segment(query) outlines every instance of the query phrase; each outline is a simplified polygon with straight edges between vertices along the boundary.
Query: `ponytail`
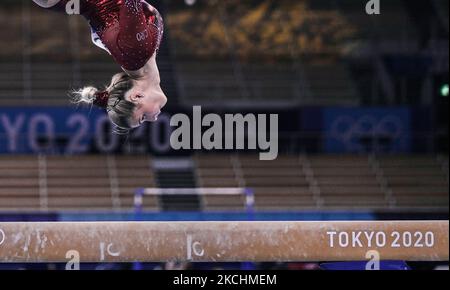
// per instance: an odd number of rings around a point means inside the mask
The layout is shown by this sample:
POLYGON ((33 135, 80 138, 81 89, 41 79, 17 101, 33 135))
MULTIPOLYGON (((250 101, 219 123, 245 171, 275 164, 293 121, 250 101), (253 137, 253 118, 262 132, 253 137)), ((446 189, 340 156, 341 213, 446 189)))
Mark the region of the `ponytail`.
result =
POLYGON ((81 103, 98 106, 107 110, 109 117, 112 122, 116 127, 114 132, 121 134, 126 134, 132 129, 131 122, 136 106, 137 105, 125 99, 126 93, 132 88, 133 84, 131 77, 124 73, 119 73, 114 76, 110 85, 103 91, 100 90, 92 86, 88 86, 79 90, 73 91, 70 95, 71 101, 75 104, 81 104, 81 103))

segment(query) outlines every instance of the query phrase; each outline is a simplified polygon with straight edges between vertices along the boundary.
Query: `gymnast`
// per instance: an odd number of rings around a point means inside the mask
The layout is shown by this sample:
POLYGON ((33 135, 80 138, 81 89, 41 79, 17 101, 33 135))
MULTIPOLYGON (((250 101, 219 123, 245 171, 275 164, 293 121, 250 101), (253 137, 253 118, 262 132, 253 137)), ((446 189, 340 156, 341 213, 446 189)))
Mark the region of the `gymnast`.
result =
MULTIPOLYGON (((126 134, 132 129, 138 127, 146 121, 155 122, 167 102, 166 97, 160 86, 160 76, 156 61, 156 55, 162 40, 164 27, 161 15, 155 8, 143 0, 80 0, 80 14, 86 18, 91 28, 91 34, 93 43, 108 52, 124 71, 113 76, 111 83, 106 89, 102 90, 89 86, 71 93, 72 100, 76 103, 85 103, 92 104, 106 109, 117 133, 126 134)), ((65 13, 69 0, 32 0, 41 7, 65 13)))

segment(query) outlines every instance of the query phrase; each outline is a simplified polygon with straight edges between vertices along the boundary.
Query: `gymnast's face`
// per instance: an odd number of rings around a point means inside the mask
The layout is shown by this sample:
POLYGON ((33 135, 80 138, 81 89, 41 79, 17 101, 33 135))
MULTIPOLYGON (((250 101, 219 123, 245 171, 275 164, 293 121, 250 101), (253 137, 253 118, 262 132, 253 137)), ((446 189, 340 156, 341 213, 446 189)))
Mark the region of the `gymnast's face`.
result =
POLYGON ((167 98, 159 85, 155 85, 141 84, 141 82, 137 82, 137 84, 128 92, 127 97, 128 100, 136 104, 136 108, 134 112, 131 122, 131 126, 134 128, 138 127, 146 122, 156 122, 160 114, 162 109, 167 103, 167 98))

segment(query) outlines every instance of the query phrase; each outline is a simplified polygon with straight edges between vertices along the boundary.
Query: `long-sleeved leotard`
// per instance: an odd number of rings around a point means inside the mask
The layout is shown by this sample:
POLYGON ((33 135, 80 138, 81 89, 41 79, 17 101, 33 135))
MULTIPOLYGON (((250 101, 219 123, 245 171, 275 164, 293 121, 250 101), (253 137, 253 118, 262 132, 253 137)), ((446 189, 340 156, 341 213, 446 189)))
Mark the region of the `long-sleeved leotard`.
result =
MULTIPOLYGON (((156 51, 159 47, 163 33, 163 21, 157 10, 143 0, 81 0, 80 6, 82 15, 88 20, 93 30, 99 37, 104 45, 117 63, 127 70, 132 71, 138 70, 143 67, 156 51)), ((66 5, 69 0, 60 0, 57 4, 51 7, 52 10, 65 11, 66 5)))

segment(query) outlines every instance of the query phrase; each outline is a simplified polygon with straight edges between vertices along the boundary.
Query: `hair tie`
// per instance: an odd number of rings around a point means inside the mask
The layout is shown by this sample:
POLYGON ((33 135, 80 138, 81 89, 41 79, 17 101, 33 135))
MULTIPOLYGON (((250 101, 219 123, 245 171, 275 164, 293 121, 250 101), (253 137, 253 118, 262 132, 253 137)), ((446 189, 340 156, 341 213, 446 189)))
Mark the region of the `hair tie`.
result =
POLYGON ((95 93, 95 98, 93 104, 99 107, 107 109, 106 108, 108 107, 108 103, 109 97, 110 96, 108 91, 101 91, 103 92, 99 92, 95 93))

